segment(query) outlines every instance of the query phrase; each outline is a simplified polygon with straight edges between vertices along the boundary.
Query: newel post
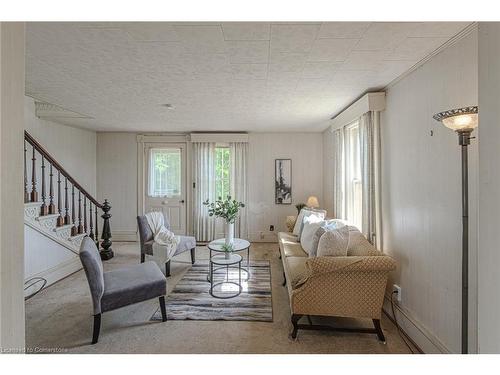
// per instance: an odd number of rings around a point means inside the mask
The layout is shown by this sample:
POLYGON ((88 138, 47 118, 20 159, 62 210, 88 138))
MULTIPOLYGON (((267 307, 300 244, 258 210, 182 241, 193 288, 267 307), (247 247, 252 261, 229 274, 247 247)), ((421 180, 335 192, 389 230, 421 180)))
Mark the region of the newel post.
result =
POLYGON ((101 248, 100 255, 102 260, 108 260, 112 258, 114 254, 111 248, 112 243, 111 239, 112 237, 111 233, 109 220, 112 216, 109 212, 111 208, 109 202, 105 199, 102 209, 104 213, 101 217, 102 217, 104 221, 103 224, 103 228, 101 238, 103 240, 101 243, 102 250, 101 248))

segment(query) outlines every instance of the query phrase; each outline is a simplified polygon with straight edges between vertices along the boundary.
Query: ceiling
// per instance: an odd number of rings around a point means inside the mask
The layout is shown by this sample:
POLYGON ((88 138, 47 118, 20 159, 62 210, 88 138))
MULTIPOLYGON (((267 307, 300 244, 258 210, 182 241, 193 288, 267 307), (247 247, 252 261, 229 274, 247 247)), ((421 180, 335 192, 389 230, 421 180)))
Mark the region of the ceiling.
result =
POLYGON ((27 23, 26 95, 72 112, 73 116, 59 117, 57 121, 70 125, 101 131, 318 131, 325 129, 325 122, 366 91, 384 87, 466 27, 468 23, 442 22, 380 23, 357 22, 292 23, 169 23, 27 23), (164 107, 168 102, 173 108, 164 107))

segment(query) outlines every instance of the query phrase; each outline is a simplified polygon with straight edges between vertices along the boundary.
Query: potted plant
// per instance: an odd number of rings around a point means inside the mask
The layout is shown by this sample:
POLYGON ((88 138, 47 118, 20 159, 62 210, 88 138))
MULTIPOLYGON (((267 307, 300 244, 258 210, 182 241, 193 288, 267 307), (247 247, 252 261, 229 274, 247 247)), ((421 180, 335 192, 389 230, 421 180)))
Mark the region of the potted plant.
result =
POLYGON ((225 243, 228 245, 232 245, 234 242, 234 222, 238 215, 240 209, 246 206, 241 202, 235 201, 232 197, 228 195, 224 201, 221 196, 214 202, 209 202, 208 198, 203 204, 208 207, 208 213, 210 217, 214 216, 219 217, 224 219, 226 223, 225 234, 225 243))
POLYGON ((230 255, 233 251, 234 248, 232 244, 226 244, 226 243, 221 246, 221 247, 224 252, 226 260, 227 259, 229 259, 230 255))

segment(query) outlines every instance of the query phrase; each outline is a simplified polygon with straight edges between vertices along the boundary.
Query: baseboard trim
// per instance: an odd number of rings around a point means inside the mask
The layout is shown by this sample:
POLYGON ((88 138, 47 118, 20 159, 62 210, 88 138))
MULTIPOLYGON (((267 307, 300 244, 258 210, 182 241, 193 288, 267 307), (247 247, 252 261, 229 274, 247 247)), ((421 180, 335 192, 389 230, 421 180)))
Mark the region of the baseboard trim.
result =
POLYGON ((113 231, 112 229, 112 241, 119 242, 137 242, 138 240, 137 232, 135 231, 113 231))
MULTIPOLYGON (((430 354, 449 354, 453 352, 445 345, 433 334, 426 328, 415 318, 412 315, 407 309, 395 303, 395 311, 399 325, 404 334, 421 353, 430 354)), ((386 295, 384 299, 383 311, 392 321, 393 319, 391 307, 390 296, 386 295)))
MULTIPOLYGON (((45 287, 47 287, 76 272, 83 268, 80 260, 78 256, 76 256, 73 258, 62 262, 55 266, 51 268, 30 276, 25 281, 30 279, 34 277, 40 277, 48 281, 45 287)), ((29 295, 34 291, 33 290, 25 290, 25 296, 29 295)))

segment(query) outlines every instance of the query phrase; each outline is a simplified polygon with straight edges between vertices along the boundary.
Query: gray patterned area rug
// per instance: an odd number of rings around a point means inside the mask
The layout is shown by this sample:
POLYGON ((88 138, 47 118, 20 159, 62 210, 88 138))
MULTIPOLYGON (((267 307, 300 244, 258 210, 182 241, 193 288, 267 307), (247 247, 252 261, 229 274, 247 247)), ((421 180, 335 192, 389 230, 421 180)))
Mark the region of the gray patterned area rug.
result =
MULTIPOLYGON (((208 266, 208 261, 199 260, 186 273, 168 296, 166 300, 167 318, 173 320, 216 320, 239 321, 259 321, 272 322, 273 318, 271 286, 271 275, 269 261, 250 261, 250 279, 246 281, 246 273, 242 272, 243 277, 242 284, 243 289, 239 296, 227 299, 216 299, 209 294, 210 284, 207 280, 208 266)), ((161 313, 159 307, 150 320, 161 321, 161 313)), ((222 280, 224 270, 218 271, 214 280, 222 280)), ((230 278, 238 277, 238 270, 230 270, 230 278)), ((231 292, 231 285, 226 285, 227 293, 231 292)))

